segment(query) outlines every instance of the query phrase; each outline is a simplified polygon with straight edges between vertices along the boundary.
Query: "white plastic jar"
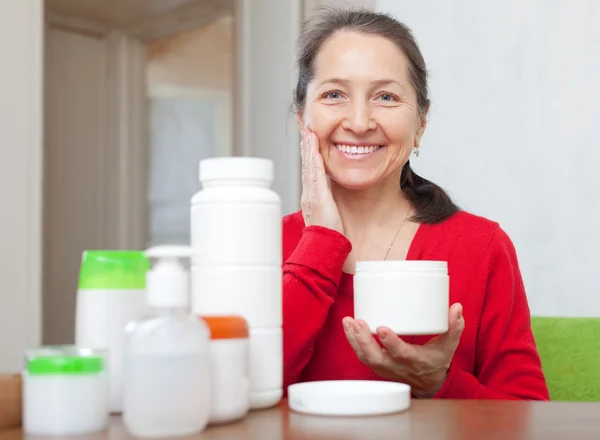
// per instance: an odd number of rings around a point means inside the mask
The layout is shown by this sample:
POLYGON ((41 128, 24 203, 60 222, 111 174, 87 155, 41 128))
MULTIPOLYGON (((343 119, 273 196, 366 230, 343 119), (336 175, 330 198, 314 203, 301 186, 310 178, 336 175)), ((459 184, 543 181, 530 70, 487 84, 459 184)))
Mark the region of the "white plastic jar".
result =
POLYGON ((83 253, 80 271, 76 307, 75 344, 79 347, 87 347, 107 351, 107 371, 109 375, 109 408, 112 413, 122 412, 123 396, 124 354, 126 339, 125 329, 128 323, 138 320, 146 313, 145 296, 145 287, 146 273, 150 267, 150 262, 143 252, 118 250, 90 250, 83 253))
POLYGON ((23 384, 23 430, 27 435, 54 436, 80 435, 102 431, 107 427, 109 415, 108 402, 108 378, 105 368, 104 354, 85 349, 78 349, 68 347, 49 347, 28 351, 26 369, 22 372, 23 384))
POLYGON ((216 424, 228 422, 243 418, 248 413, 250 400, 249 395, 250 388, 249 367, 249 338, 248 327, 245 319, 239 316, 201 317, 209 328, 211 335, 211 405, 209 423, 216 424))
POLYGON ((192 313, 202 317, 232 315, 241 315, 249 325, 250 368, 250 410, 275 406, 283 396, 282 347, 281 333, 282 325, 282 221, 280 197, 271 189, 274 176, 273 162, 267 159, 250 157, 223 157, 207 159, 200 162, 200 181, 203 188, 191 199, 191 242, 195 253, 191 265, 192 313))
POLYGON ((386 326, 399 335, 433 335, 445 333, 448 329, 449 289, 449 279, 447 261, 430 261, 410 260, 408 261, 358 261, 355 266, 354 287, 354 317, 365 321, 373 333, 381 326, 386 326))

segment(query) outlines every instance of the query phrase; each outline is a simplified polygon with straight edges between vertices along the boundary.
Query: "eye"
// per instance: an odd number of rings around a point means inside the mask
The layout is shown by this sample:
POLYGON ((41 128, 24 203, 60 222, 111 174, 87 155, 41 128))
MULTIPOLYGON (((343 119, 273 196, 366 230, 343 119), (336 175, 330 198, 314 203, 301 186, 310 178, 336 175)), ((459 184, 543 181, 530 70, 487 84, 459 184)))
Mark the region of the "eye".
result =
POLYGON ((329 91, 324 93, 322 96, 323 98, 328 99, 340 99, 342 96, 341 92, 340 92, 336 90, 332 90, 334 91, 329 91))
POLYGON ((384 92, 379 95, 379 99, 380 99, 385 102, 395 102, 399 100, 399 98, 395 95, 391 93, 388 93, 384 92))

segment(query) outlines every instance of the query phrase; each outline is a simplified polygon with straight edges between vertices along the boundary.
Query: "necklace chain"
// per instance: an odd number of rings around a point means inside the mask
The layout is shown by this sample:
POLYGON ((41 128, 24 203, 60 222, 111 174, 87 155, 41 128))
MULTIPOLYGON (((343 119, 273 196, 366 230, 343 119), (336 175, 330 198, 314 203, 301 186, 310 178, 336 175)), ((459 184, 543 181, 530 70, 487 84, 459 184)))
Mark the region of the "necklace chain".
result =
POLYGON ((411 211, 409 208, 403 221, 396 232, 396 233, 385 255, 384 260, 387 260, 388 256, 391 251, 400 232, 400 231, 406 222, 408 218, 411 211))

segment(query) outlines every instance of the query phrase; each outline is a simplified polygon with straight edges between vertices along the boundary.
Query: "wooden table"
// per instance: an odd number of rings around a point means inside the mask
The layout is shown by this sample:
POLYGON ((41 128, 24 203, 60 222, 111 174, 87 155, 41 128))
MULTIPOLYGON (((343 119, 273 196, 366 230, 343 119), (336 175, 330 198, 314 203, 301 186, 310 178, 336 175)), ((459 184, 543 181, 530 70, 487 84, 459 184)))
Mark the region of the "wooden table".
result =
MULTIPOLYGON (((403 439, 444 440, 527 440, 531 439, 558 440, 600 439, 600 404, 582 403, 485 401, 413 400, 411 409, 403 413, 385 416, 344 418, 310 416, 291 412, 284 401, 278 408, 252 412, 243 420, 227 425, 210 427, 201 434, 187 439, 194 440, 212 439, 243 440, 318 440, 333 439, 356 440, 403 439)), ((109 429, 103 433, 69 438, 75 440, 126 440, 134 438, 128 434, 119 417, 112 417, 109 429)), ((15 440, 25 438, 21 430, 0 431, 0 440, 15 440)))

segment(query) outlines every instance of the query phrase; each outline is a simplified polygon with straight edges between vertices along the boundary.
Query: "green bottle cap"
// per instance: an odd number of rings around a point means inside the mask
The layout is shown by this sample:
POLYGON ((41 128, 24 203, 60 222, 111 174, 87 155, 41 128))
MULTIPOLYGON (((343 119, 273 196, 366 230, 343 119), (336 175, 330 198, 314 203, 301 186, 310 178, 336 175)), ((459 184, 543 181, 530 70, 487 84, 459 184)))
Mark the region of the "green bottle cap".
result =
POLYGON ((44 348, 30 352, 27 361, 27 372, 31 375, 80 375, 101 373, 105 370, 104 361, 104 357, 97 354, 90 350, 62 349, 55 349, 44 348))
POLYGON ((145 288, 146 280, 146 273, 150 268, 150 259, 141 251, 103 250, 88 250, 83 253, 79 277, 79 289, 128 289, 137 290, 145 288))

